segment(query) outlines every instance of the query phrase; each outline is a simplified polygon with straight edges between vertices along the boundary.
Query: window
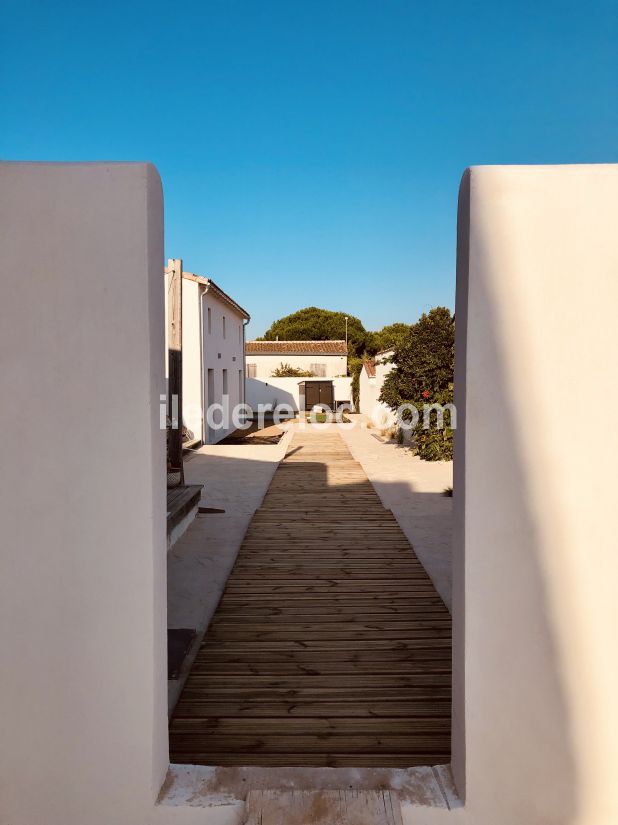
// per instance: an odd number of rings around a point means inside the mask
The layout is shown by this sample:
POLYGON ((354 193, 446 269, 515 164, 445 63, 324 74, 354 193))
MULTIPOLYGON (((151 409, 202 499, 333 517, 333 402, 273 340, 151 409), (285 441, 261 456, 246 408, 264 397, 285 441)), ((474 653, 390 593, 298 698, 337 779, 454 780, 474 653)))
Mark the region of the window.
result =
POLYGON ((226 319, 224 315, 222 318, 222 331, 223 337, 225 340, 226 336, 226 319))
POLYGON ((209 306, 207 309, 207 328, 208 334, 211 334, 212 330, 212 316, 211 309, 209 306))
POLYGON ((228 370, 223 368, 222 373, 223 395, 226 396, 228 395, 228 370))
POLYGON ((320 363, 310 364, 310 371, 317 377, 326 377, 326 364, 320 363))
POLYGON ((255 363, 248 363, 246 366, 247 373, 247 377, 252 378, 256 378, 257 366, 255 363))
POLYGON ((244 399, 244 392, 243 394, 244 386, 243 375, 242 370, 238 370, 238 402, 239 404, 243 403, 244 399))
POLYGON ((242 325, 239 325, 238 328, 238 343, 240 344, 242 341, 242 325))

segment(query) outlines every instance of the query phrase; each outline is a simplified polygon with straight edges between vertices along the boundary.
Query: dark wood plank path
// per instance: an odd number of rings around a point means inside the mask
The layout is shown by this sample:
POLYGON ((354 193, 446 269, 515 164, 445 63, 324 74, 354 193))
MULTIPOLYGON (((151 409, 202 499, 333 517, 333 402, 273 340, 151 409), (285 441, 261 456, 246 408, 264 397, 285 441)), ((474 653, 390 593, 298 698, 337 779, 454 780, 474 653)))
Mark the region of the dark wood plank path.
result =
POLYGON ((447 610, 390 511, 385 509, 359 463, 352 456, 336 430, 297 431, 249 528, 221 600, 208 629, 170 724, 171 762, 216 765, 371 767, 431 765, 450 762, 451 620, 447 610))

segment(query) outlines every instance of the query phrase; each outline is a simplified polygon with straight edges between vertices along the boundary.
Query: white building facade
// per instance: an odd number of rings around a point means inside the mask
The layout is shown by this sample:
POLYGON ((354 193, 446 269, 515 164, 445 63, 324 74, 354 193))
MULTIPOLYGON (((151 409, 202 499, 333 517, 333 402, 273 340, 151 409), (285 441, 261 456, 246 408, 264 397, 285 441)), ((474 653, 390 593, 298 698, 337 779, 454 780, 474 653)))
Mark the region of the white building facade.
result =
POLYGON ((272 377, 275 370, 285 364, 311 373, 316 377, 331 378, 347 376, 347 346, 345 340, 330 340, 328 341, 248 341, 245 348, 247 377, 252 378, 264 379, 272 377))
POLYGON ((183 422, 196 438, 207 444, 216 444, 236 430, 230 414, 236 406, 245 402, 244 360, 245 326, 250 319, 250 315, 211 279, 183 271, 182 288, 183 422), (222 420, 226 421, 226 426, 218 427, 222 420))
POLYGON ((387 427, 394 423, 396 419, 395 413, 387 406, 378 400, 386 377, 396 365, 393 361, 394 350, 387 350, 377 353, 373 361, 365 361, 361 370, 359 380, 359 404, 360 412, 370 417, 377 426, 387 427))

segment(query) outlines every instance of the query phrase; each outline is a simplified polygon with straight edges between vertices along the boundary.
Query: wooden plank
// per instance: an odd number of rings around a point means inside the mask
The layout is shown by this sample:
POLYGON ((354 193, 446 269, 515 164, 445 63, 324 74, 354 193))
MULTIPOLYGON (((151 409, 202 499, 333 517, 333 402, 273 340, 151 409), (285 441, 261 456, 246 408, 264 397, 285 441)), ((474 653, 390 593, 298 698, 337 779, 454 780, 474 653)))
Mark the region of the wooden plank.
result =
POLYGON ((372 735, 406 737, 436 733, 449 735, 450 731, 450 718, 446 716, 432 716, 385 718, 339 716, 330 718, 318 717, 277 717, 241 718, 213 716, 195 718, 191 715, 186 717, 177 717, 174 728, 174 735, 181 739, 185 733, 193 736, 203 735, 257 736, 267 738, 273 735, 278 737, 291 736, 297 742, 297 737, 307 735, 322 738, 322 734, 345 735, 361 737, 372 735))
POLYGON ((249 759, 252 766, 258 765, 262 767, 331 767, 335 768, 358 767, 410 768, 419 766, 440 765, 448 763, 450 759, 450 749, 443 752, 420 752, 412 754, 389 753, 382 750, 376 753, 351 754, 309 753, 290 753, 273 754, 263 753, 258 755, 243 753, 213 753, 205 751, 192 753, 174 753, 174 763, 183 764, 227 766, 247 766, 249 759))
POLYGON ((170 733, 170 748, 175 753, 187 753, 205 751, 213 753, 242 752, 246 754, 301 752, 309 754, 314 753, 353 753, 357 754, 378 752, 384 750, 390 753, 408 754, 415 751, 444 753, 450 749, 450 732, 410 733, 377 735, 373 734, 329 733, 283 735, 275 733, 269 733, 262 735, 220 733, 200 730, 197 726, 190 732, 183 730, 179 732, 175 726, 170 733))
POLYGON ((193 701, 183 700, 176 709, 176 721, 186 718, 193 720, 204 717, 233 717, 238 718, 263 716, 284 719, 289 717, 322 718, 334 719, 338 717, 369 717, 373 719, 394 717, 398 719, 408 717, 415 720, 427 716, 436 718, 444 717, 450 720, 451 708, 450 699, 435 699, 429 700, 359 702, 313 701, 292 702, 280 701, 205 701, 193 701))

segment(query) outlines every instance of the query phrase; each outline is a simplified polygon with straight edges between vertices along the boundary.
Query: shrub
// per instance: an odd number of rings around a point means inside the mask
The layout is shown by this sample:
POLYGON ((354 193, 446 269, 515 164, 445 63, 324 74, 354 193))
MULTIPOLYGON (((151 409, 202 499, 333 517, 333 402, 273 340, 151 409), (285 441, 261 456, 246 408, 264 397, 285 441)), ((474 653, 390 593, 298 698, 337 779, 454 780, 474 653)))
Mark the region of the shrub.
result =
POLYGON ((314 377, 314 372, 303 370, 300 368, 294 367, 287 363, 282 362, 272 373, 272 377, 314 377))
POLYGON ((396 366, 385 379, 380 399, 394 410, 406 403, 414 404, 420 413, 419 421, 412 432, 412 451, 424 460, 434 461, 453 459, 453 433, 450 426, 449 413, 445 413, 445 425, 443 429, 437 429, 435 412, 430 415, 430 429, 423 429, 423 410, 425 405, 438 404, 444 405, 453 403, 454 345, 454 319, 448 308, 438 307, 423 315, 396 349, 394 359, 396 366))

